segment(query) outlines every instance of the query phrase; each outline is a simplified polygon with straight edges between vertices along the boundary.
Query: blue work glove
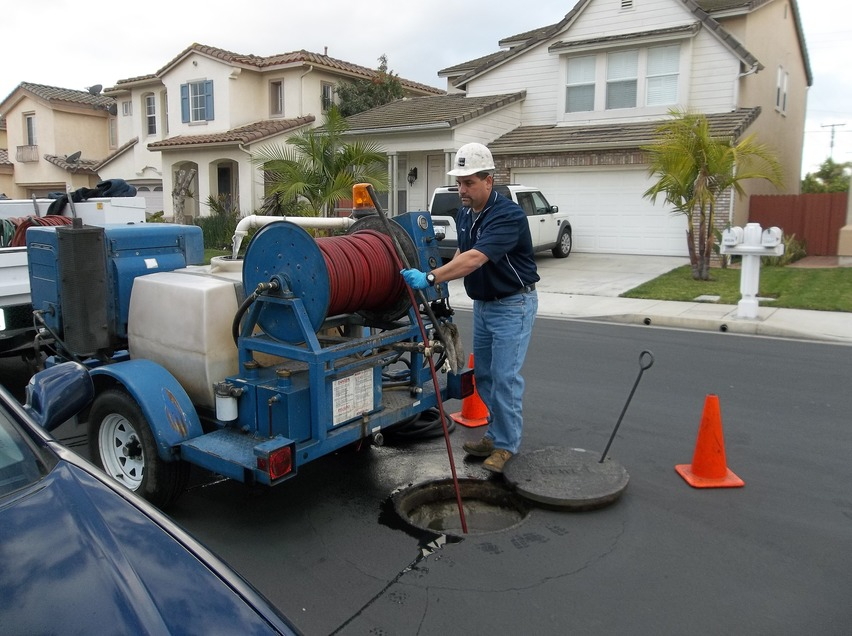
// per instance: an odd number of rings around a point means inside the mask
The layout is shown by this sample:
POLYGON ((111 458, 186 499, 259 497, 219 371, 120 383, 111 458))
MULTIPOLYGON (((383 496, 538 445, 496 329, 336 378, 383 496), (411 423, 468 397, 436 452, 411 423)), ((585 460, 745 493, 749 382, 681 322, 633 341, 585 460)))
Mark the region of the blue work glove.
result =
POLYGON ((400 272, 408 285, 413 289, 426 289, 429 285, 426 273, 423 272, 417 269, 404 269, 400 272))

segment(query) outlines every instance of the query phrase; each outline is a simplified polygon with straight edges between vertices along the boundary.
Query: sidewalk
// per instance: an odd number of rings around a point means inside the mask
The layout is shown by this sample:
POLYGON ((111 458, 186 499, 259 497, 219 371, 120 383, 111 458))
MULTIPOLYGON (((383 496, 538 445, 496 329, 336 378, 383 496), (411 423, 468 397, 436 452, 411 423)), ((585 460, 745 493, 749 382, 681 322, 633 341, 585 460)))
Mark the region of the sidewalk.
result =
MULTIPOLYGON (((619 294, 688 262, 685 258, 586 254, 571 254, 567 259, 555 259, 543 254, 536 259, 541 280, 537 285, 540 316, 602 321, 630 324, 713 331, 750 335, 824 341, 852 344, 852 314, 844 312, 828 312, 779 308, 761 305, 756 319, 737 318, 737 305, 722 305, 709 302, 677 302, 641 299, 619 298, 619 294)), ((450 285, 451 303, 456 308, 472 309, 472 301, 466 296, 462 281, 452 281, 450 285)))

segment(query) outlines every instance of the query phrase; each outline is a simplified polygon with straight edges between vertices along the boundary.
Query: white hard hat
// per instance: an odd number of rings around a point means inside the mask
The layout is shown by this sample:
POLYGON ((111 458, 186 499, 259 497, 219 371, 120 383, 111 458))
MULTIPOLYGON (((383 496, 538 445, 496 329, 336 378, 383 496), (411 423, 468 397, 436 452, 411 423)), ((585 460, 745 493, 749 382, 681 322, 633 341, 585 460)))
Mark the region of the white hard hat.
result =
POLYGON ((454 169, 446 173, 450 176, 467 176, 486 171, 491 171, 495 170, 493 158, 491 153, 485 145, 478 143, 469 143, 464 145, 457 151, 454 162, 454 169))

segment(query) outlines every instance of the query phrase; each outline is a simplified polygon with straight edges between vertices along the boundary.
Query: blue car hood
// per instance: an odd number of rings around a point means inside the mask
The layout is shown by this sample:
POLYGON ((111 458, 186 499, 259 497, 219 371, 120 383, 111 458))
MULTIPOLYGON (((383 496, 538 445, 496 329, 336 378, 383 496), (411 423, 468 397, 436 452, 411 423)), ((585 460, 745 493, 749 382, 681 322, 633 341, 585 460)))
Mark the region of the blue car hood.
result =
POLYGON ((82 469, 63 461, 38 483, 0 503, 0 623, 6 633, 135 633, 258 634, 277 633, 233 588, 146 514, 82 469))

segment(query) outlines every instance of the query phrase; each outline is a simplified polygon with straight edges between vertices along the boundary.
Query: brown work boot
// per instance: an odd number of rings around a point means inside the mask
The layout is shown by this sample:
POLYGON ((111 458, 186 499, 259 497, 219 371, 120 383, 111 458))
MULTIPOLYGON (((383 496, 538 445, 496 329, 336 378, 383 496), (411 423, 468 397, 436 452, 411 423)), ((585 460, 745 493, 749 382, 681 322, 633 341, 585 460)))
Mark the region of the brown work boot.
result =
POLYGON ((477 441, 468 441, 463 443, 463 450, 469 455, 477 457, 489 457, 494 450, 494 442, 489 438, 483 437, 477 441))
POLYGON ((505 464, 513 455, 510 451, 503 449, 497 449, 483 462, 482 467, 494 473, 502 473, 505 464))

